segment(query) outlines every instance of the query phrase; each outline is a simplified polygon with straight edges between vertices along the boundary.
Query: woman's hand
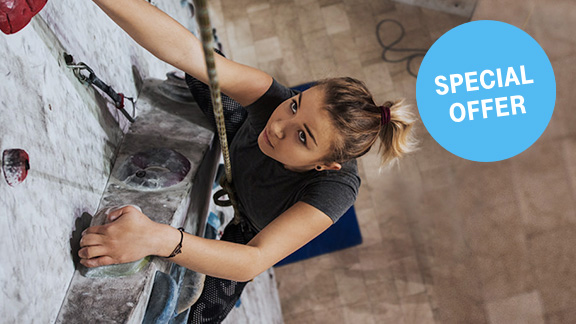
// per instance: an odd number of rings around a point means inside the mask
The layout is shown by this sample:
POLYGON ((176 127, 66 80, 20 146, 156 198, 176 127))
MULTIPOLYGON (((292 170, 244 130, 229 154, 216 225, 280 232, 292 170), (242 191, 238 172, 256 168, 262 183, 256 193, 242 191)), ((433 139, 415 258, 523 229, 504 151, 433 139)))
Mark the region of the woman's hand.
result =
POLYGON ((90 227, 84 231, 80 244, 81 248, 78 253, 82 264, 87 267, 94 267, 113 264, 130 262, 138 260, 149 255, 167 255, 171 252, 164 252, 161 248, 175 240, 174 246, 178 243, 177 230, 169 226, 157 223, 153 221, 136 208, 132 206, 126 206, 110 212, 107 217, 109 222, 104 225, 90 227))

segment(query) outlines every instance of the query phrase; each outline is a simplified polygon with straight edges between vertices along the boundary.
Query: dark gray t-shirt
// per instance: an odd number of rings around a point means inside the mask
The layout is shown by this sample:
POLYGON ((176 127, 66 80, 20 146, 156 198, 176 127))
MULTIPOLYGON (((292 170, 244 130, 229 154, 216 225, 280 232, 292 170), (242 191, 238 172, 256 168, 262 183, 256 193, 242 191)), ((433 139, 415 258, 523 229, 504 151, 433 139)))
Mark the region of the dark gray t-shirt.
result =
POLYGON ((231 161, 234 185, 240 205, 240 211, 256 230, 260 231, 278 216, 299 201, 308 203, 326 214, 335 222, 350 208, 355 201, 360 183, 356 160, 349 161, 343 164, 341 170, 335 171, 331 170, 319 171, 313 170, 305 172, 296 172, 285 169, 281 163, 263 154, 259 148, 257 141, 259 134, 265 127, 269 118, 278 105, 297 93, 275 81, 263 96, 254 103, 246 108, 248 112, 248 117, 236 134, 230 146, 231 161))

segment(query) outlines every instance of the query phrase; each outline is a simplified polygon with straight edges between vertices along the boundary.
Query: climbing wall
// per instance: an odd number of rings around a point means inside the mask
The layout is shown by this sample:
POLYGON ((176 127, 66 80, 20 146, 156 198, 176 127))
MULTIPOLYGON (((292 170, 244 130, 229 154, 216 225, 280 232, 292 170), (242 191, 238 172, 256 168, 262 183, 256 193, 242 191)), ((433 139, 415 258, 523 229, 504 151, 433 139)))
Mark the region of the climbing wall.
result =
MULTIPOLYGON (((71 54, 76 62, 82 61, 91 67, 98 77, 126 96, 137 97, 143 79, 151 77, 162 79, 171 68, 140 48, 89 0, 51 0, 26 27, 12 35, 0 34, 0 154, 17 148, 27 152, 29 168, 25 179, 16 178, 8 184, 3 173, 0 182, 0 296, 0 312, 3 323, 52 323, 58 314, 75 268, 72 238, 78 236, 77 228, 85 226, 84 212, 93 214, 96 210, 111 170, 116 151, 129 125, 128 121, 114 106, 107 96, 88 85, 80 83, 64 60, 63 52, 71 54)), ((194 25, 187 2, 157 0, 154 4, 191 29, 194 25)), ((4 164, 16 163, 9 156, 5 155, 4 164)), ((137 104, 135 112, 128 103, 126 107, 130 114, 137 114, 137 104)), ((5 167, 9 172, 15 168, 5 167)))

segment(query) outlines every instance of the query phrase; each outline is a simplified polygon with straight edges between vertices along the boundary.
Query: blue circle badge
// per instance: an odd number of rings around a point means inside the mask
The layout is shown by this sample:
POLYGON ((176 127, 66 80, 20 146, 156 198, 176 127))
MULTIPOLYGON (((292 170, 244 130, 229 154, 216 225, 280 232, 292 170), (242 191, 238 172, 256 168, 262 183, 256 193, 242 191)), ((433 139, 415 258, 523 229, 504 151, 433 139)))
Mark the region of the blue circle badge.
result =
POLYGON ((472 161, 487 162, 503 160, 521 153, 533 144, 545 130, 553 113, 556 96, 556 87, 553 69, 545 52, 533 38, 519 28, 498 21, 474 21, 456 27, 439 38, 430 49, 423 60, 418 74, 416 91, 417 103, 423 123, 433 138, 447 150, 458 156, 472 161))

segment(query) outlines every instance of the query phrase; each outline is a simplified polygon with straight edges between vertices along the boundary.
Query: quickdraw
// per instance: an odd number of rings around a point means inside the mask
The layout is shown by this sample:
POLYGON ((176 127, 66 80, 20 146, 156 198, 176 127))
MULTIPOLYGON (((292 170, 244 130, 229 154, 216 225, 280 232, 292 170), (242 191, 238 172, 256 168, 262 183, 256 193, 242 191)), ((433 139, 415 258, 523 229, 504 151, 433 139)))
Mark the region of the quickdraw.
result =
POLYGON ((131 101, 134 107, 134 99, 130 97, 125 97, 124 93, 118 93, 110 86, 97 77, 93 70, 89 66, 82 62, 74 63, 71 55, 65 53, 64 55, 67 67, 72 69, 74 74, 78 79, 81 82, 85 84, 93 85, 101 90, 109 96, 114 102, 116 108, 132 123, 136 120, 125 110, 125 99, 131 101))

